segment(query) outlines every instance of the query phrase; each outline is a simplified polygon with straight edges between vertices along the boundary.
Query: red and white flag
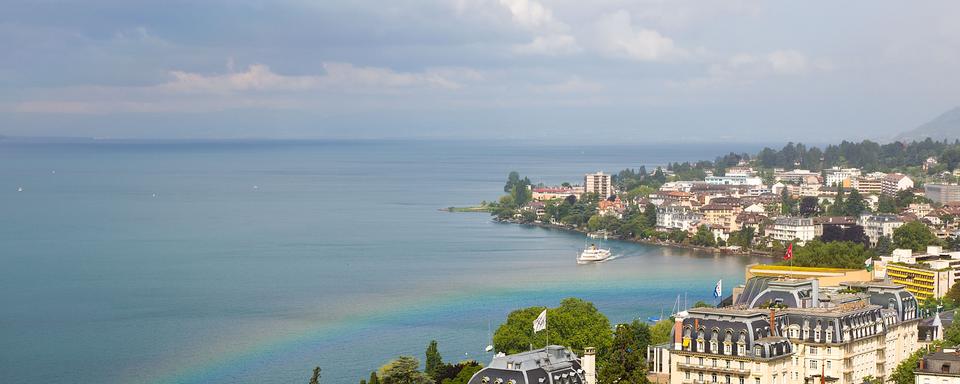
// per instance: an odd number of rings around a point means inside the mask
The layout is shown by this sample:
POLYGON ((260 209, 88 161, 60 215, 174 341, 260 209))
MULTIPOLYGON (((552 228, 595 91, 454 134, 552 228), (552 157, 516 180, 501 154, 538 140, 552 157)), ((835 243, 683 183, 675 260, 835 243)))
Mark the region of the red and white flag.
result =
POLYGON ((793 243, 789 244, 785 254, 783 257, 784 260, 789 260, 793 258, 793 243))

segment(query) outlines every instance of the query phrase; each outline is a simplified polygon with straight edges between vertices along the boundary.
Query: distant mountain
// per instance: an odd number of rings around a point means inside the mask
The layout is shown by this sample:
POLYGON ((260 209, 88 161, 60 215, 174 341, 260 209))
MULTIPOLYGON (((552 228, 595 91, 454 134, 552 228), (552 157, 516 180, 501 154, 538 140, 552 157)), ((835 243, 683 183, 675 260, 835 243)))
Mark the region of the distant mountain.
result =
POLYGON ((903 133, 896 137, 895 141, 918 141, 923 140, 929 137, 935 140, 941 140, 945 139, 952 140, 960 139, 960 107, 955 107, 939 116, 933 120, 922 125, 910 131, 903 133))

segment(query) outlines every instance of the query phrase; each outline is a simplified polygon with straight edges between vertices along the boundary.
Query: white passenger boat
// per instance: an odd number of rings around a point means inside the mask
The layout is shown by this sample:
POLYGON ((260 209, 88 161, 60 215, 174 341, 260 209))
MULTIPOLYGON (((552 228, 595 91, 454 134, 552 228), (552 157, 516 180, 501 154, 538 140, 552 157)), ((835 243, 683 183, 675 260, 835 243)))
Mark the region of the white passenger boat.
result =
POLYGON ((592 244, 585 249, 578 255, 577 260, 577 264, 586 264, 590 263, 603 261, 607 259, 612 255, 610 249, 605 249, 598 246, 594 244, 592 244))

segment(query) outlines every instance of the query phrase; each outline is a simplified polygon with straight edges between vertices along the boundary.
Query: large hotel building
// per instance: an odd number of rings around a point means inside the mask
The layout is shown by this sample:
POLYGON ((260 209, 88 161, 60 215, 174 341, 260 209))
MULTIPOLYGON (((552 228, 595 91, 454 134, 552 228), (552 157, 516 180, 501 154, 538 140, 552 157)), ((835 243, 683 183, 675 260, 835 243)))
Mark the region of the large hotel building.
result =
MULTIPOLYGON (((817 279, 782 279, 757 277, 749 280, 730 306, 721 308, 696 308, 677 314, 670 344, 656 347, 654 364, 667 362, 671 384, 861 384, 866 377, 889 378, 896 366, 918 348, 917 325, 919 321, 916 298, 900 285, 880 282, 845 283, 835 287, 820 287, 817 279)), ((662 365, 654 370, 667 370, 662 365)))

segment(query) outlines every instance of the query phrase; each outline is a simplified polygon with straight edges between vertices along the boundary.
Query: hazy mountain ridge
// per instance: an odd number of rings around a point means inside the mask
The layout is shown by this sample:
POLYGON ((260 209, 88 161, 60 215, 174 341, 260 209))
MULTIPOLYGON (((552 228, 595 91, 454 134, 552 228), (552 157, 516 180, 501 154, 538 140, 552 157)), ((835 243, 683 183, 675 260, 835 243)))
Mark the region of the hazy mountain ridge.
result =
POLYGON ((941 140, 945 139, 952 140, 960 139, 960 105, 942 114, 936 118, 909 131, 902 133, 894 139, 897 141, 910 141, 914 140, 919 141, 923 140, 929 137, 935 140, 941 140))

